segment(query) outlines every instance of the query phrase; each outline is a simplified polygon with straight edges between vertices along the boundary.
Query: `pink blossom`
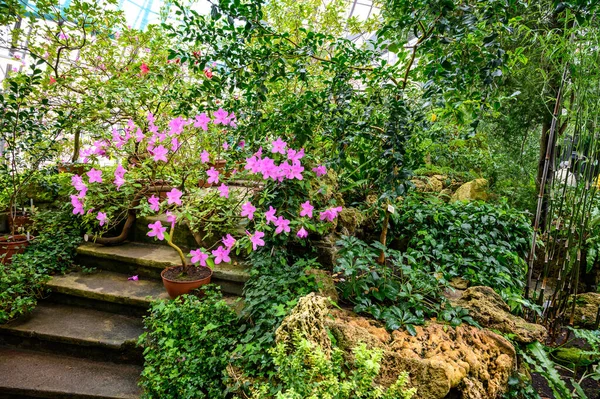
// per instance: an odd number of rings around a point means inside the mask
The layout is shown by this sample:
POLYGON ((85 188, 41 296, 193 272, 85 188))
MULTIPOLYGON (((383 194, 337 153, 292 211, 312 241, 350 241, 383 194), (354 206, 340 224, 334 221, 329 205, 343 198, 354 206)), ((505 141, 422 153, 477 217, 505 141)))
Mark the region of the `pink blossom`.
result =
POLYGON ((258 246, 264 246, 265 244, 264 240, 262 240, 262 237, 264 237, 265 233, 260 231, 255 231, 255 233, 251 235, 250 235, 248 231, 247 234, 249 234, 249 238, 252 243, 253 249, 254 250, 256 250, 258 246))
POLYGON ((275 216, 276 212, 276 209, 271 206, 270 206, 268 211, 266 212, 265 213, 265 217, 268 225, 269 224, 272 222, 276 222, 277 221, 277 217, 275 216))
POLYGON ((169 122, 170 136, 177 135, 184 131, 183 130, 186 124, 186 120, 181 117, 176 117, 178 118, 173 119, 169 122))
POLYGON ((208 183, 210 184, 214 184, 219 182, 219 171, 212 167, 207 171, 208 179, 208 183))
POLYGON ((304 167, 299 164, 301 163, 294 163, 290 168, 290 169, 286 176, 289 179, 294 179, 303 180, 302 172, 304 171, 304 167))
POLYGON ((289 233, 291 229, 289 228, 290 221, 280 216, 274 223, 275 227, 276 225, 277 227, 275 231, 275 234, 279 234, 283 232, 289 233))
POLYGON ((213 76, 213 74, 211 70, 212 69, 206 68, 204 71, 205 76, 209 79, 211 79, 213 76))
POLYGON ((297 233, 297 237, 301 238, 305 238, 308 237, 308 232, 302 227, 297 233))
POLYGON ((108 221, 106 213, 100 212, 98 212, 96 219, 99 220, 99 225, 102 226, 108 221))
POLYGON ((242 205, 242 209, 241 216, 246 216, 251 220, 253 219, 254 213, 256 210, 256 208, 248 201, 242 205))
POLYGON ((200 157, 202 163, 204 163, 209 162, 210 156, 210 154, 205 150, 203 150, 200 157))
POLYGON ((164 240, 165 238, 164 233, 166 232, 167 228, 162 226, 162 225, 161 221, 155 221, 157 222, 148 225, 148 228, 151 230, 146 234, 150 237, 155 237, 159 240, 164 240))
POLYGON ((171 228, 173 228, 175 223, 176 223, 176 215, 169 211, 167 211, 166 214, 167 218, 167 222, 168 222, 171 224, 171 228))
POLYGON ((252 157, 246 159, 246 163, 244 167, 245 170, 249 170, 253 173, 258 173, 261 167, 261 159, 256 157, 254 154, 252 157))
POLYGON ((244 149, 246 144, 245 140, 240 140, 238 145, 240 149, 244 149))
POLYGON ((229 249, 230 249, 235 245, 236 241, 231 235, 232 234, 227 234, 225 238, 224 236, 222 239, 223 244, 229 249))
POLYGON ((268 157, 264 157, 260 162, 258 172, 262 173, 263 179, 276 178, 278 177, 279 167, 275 164, 274 160, 268 157))
POLYGON ((73 214, 76 215, 78 214, 83 215, 84 213, 84 209, 83 205, 78 197, 74 195, 71 195, 71 203, 74 209, 73 210, 73 214))
POLYGON ((125 183, 125 182, 124 178, 120 176, 116 176, 113 182, 113 184, 117 187, 117 191, 119 191, 121 186, 125 183))
POLYGON ((326 220, 331 223, 338 215, 338 213, 342 211, 342 207, 334 207, 336 208, 331 208, 324 210, 326 211, 321 212, 319 218, 321 221, 326 220))
POLYGON ((229 187, 223 183, 217 189, 220 193, 220 197, 222 197, 229 198, 229 187))
POLYGON ((148 202, 150 205, 150 209, 154 211, 154 212, 158 212, 160 209, 160 199, 154 195, 152 195, 149 199, 148 197, 148 202))
POLYGON ((159 146, 155 148, 150 152, 153 156, 154 161, 157 162, 160 160, 167 162, 166 153, 167 155, 168 151, 164 146, 160 145, 159 146))
POLYGON ((114 173, 115 178, 116 177, 120 177, 122 178, 127 171, 125 168, 123 168, 121 164, 119 164, 116 169, 114 173))
POLYGON ((236 116, 233 112, 227 117, 225 125, 226 124, 230 124, 228 125, 232 127, 235 128, 237 127, 237 121, 236 116))
POLYGON ((147 119, 149 123, 153 124, 155 122, 155 118, 154 116, 150 111, 147 116, 147 119))
POLYGON ((326 167, 323 165, 319 165, 311 170, 314 172, 315 172, 317 177, 319 177, 326 174, 327 172, 326 167))
POLYGON ((215 250, 211 252, 213 256, 215 256, 214 264, 219 264, 222 262, 227 263, 231 262, 231 258, 229 257, 230 249, 226 249, 222 246, 220 246, 215 250))
POLYGON ((307 201, 301 204, 302 210, 301 210, 299 215, 302 217, 304 216, 308 216, 308 218, 312 218, 313 216, 313 212, 314 206, 311 205, 309 201, 307 201))
POLYGON ((167 193, 167 203, 169 204, 173 204, 182 205, 181 198, 181 197, 183 193, 179 190, 177 188, 173 188, 172 190, 167 193))
POLYGON ((223 142, 222 147, 224 150, 228 150, 229 148, 229 144, 227 142, 223 142))
POLYGON ((130 277, 127 279, 130 281, 137 281, 139 280, 139 276, 138 275, 134 275, 130 277))
POLYGON ((271 151, 272 153, 276 153, 285 154, 285 150, 287 146, 287 143, 283 141, 279 136, 276 140, 271 143, 272 145, 271 151))
POLYGON ((180 147, 181 144, 179 142, 177 137, 174 137, 171 141, 172 146, 171 149, 172 152, 177 152, 180 147))
POLYGON ((61 31, 59 34, 59 39, 62 40, 66 40, 70 37, 67 34, 61 31))
POLYGON ((149 73, 150 70, 146 63, 142 63, 140 67, 140 71, 141 75, 145 75, 149 73))
POLYGON ((228 113, 220 107, 213 115, 215 119, 214 119, 213 123, 216 125, 220 124, 227 125, 228 123, 228 113))
POLYGON ((76 174, 71 177, 71 181, 73 186, 77 191, 81 191, 87 189, 87 187, 83 181, 81 176, 80 176, 76 174))
POLYGON ((208 123, 212 120, 208 117, 206 113, 201 113, 195 117, 195 121, 193 126, 197 128, 199 127, 206 131, 208 130, 208 123))
POLYGON ((299 152, 291 148, 287 150, 287 158, 293 163, 299 163, 300 161, 304 156, 304 151, 303 147, 299 152))
POLYGON ((141 128, 138 128, 135 134, 136 140, 138 143, 142 141, 145 137, 145 136, 142 131, 141 128))
POLYGON ((194 263, 198 263, 202 266, 206 267, 207 266, 206 261, 208 259, 209 255, 205 253, 200 249, 198 249, 190 251, 190 255, 192 255, 191 262, 194 263))
POLYGON ((93 183, 95 182, 102 183, 102 172, 101 170, 97 170, 93 168, 91 170, 86 173, 89 178, 89 183, 93 183))

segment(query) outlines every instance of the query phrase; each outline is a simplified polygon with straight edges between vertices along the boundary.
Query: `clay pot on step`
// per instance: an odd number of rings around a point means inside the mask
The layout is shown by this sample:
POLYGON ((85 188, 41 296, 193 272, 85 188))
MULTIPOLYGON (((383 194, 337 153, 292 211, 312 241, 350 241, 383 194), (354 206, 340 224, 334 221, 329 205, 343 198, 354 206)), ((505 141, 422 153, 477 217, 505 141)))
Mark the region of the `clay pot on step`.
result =
POLYGON ((26 248, 34 238, 33 236, 30 236, 28 241, 27 235, 16 235, 14 236, 8 236, 0 237, 0 264, 6 265, 11 263, 13 255, 20 254, 24 252, 26 248))
POLYGON ((206 274, 194 280, 179 280, 170 276, 172 274, 181 274, 181 266, 173 266, 168 268, 167 268, 161 272, 161 277, 164 285, 170 297, 173 299, 181 295, 187 294, 196 289, 202 286, 209 284, 213 273, 211 268, 205 267, 190 266, 188 267, 195 268, 203 273, 198 274, 206 274))

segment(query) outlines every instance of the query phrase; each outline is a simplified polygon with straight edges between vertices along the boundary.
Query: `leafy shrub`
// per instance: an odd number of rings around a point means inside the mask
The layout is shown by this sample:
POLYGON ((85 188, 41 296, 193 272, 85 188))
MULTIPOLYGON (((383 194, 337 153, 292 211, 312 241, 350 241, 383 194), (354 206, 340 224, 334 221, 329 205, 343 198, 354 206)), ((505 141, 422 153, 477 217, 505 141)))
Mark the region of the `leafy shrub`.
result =
POLYGON ((462 202, 446 203, 436 198, 412 195, 406 198, 393 216, 393 226, 394 232, 413 257, 428 266, 429 270, 443 274, 445 278, 462 277, 477 285, 483 285, 492 287, 506 298, 512 293, 520 293, 524 287, 527 265, 525 261, 529 247, 529 242, 532 232, 530 223, 524 214, 511 208, 504 203, 494 204, 479 202, 462 202))
POLYGON ((36 222, 40 227, 41 231, 24 253, 13 256, 12 263, 8 266, 0 268, 0 324, 31 311, 37 303, 37 299, 45 293, 44 284, 52 274, 63 273, 74 265, 75 250, 81 241, 80 233, 73 228, 70 217, 62 212, 54 211, 37 214, 37 219, 46 221, 42 223, 36 222))
POLYGON ((276 250, 271 254, 266 251, 253 252, 250 259, 252 264, 251 277, 245 284, 244 291, 244 299, 245 307, 241 315, 245 322, 241 327, 239 331, 242 335, 235 354, 239 357, 246 372, 250 375, 263 375, 272 373, 273 364, 269 350, 275 345, 275 331, 290 309, 295 306, 299 298, 317 289, 317 285, 312 276, 307 276, 305 272, 308 268, 317 266, 316 261, 300 259, 289 266, 285 251, 276 250))
POLYGON ((349 398, 364 399, 411 399, 417 390, 405 388, 407 381, 407 373, 401 374, 396 382, 388 390, 378 386, 373 382, 379 373, 383 353, 380 349, 368 350, 364 343, 353 349, 354 361, 347 374, 341 351, 335 348, 329 359, 321 348, 307 340, 296 339, 293 352, 290 354, 283 343, 278 344, 272 351, 277 372, 272 381, 258 386, 253 395, 254 399, 273 397, 280 399, 326 398, 339 399, 349 398))
POLYGON ((465 309, 450 307, 442 294, 444 281, 437 278, 428 268, 418 264, 413 256, 389 249, 377 242, 370 245, 354 237, 345 237, 336 244, 341 246, 335 271, 340 273, 341 281, 339 285, 342 297, 354 303, 356 312, 365 312, 380 320, 384 320, 387 328, 393 330, 404 327, 412 334, 417 334, 413 326, 423 324, 426 317, 436 317, 453 325, 459 325, 463 320, 475 324, 465 309), (381 265, 376 262, 381 250, 385 252, 386 258, 385 264, 381 265))
POLYGON ((185 295, 174 301, 157 301, 152 304, 149 316, 144 319, 146 331, 139 339, 139 343, 144 346, 144 367, 139 384, 144 390, 144 398, 213 398, 224 397, 223 373, 229 362, 229 357, 235 343, 237 317, 233 309, 224 302, 220 293, 210 287, 201 289, 205 296, 201 299, 192 295, 185 295))

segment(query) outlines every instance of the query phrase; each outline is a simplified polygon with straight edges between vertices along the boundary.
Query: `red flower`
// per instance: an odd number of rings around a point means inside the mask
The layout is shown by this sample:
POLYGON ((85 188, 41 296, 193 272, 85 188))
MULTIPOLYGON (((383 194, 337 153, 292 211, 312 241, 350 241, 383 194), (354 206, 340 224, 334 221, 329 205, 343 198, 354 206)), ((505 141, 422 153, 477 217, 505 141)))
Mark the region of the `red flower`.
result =
POLYGON ((142 75, 146 75, 150 71, 148 66, 144 63, 142 63, 142 65, 140 67, 141 73, 142 75))
POLYGON ((50 84, 54 84, 56 83, 56 79, 52 76, 50 76, 49 81, 50 84))
POLYGON ((205 76, 209 79, 211 79, 213 76, 213 74, 211 70, 212 69, 206 68, 204 71, 205 76))

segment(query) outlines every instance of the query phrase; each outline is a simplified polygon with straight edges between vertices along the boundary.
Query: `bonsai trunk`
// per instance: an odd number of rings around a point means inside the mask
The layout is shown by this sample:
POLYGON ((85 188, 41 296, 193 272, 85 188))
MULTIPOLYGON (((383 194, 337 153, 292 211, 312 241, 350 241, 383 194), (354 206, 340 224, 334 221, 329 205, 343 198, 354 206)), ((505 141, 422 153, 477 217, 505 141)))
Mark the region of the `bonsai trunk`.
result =
POLYGON ((177 245, 172 242, 173 238, 173 235, 175 227, 175 223, 172 223, 167 242, 168 245, 176 250, 180 258, 182 266, 182 273, 187 273, 189 267, 186 262, 185 257, 182 251, 177 245))

